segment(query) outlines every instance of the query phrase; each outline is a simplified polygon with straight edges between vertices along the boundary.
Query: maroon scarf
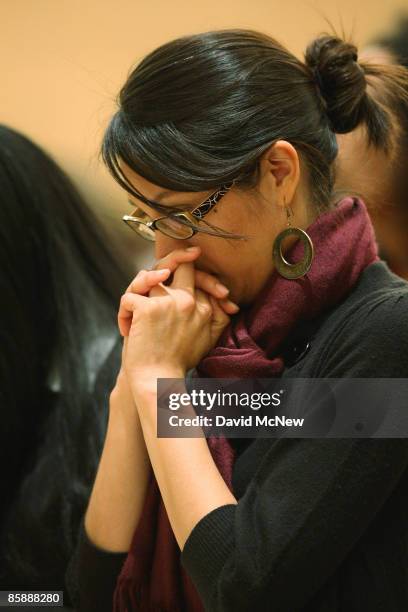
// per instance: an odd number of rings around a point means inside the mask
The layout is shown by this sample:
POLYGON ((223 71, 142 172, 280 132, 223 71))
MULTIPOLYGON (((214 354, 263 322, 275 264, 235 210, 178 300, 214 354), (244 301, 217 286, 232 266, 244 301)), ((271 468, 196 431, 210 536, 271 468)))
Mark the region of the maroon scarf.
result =
MULTIPOLYGON (((314 245, 315 254, 311 269, 306 276, 293 280, 284 279, 275 271, 250 308, 235 315, 215 346, 196 368, 199 377, 236 378, 278 377, 286 366, 277 349, 298 321, 310 320, 339 303, 351 291, 365 267, 379 259, 373 228, 362 200, 347 197, 333 209, 319 216, 307 230, 314 245)), ((130 550, 117 582, 114 598, 114 612, 203 612, 204 608, 193 584, 180 562, 180 550, 171 528, 155 477, 152 473, 141 518, 135 531, 130 550)), ((212 437, 207 440, 213 459, 230 491, 235 452, 227 438, 212 437)), ((302 257, 302 245, 298 242, 290 248, 289 259, 295 262, 302 257)))

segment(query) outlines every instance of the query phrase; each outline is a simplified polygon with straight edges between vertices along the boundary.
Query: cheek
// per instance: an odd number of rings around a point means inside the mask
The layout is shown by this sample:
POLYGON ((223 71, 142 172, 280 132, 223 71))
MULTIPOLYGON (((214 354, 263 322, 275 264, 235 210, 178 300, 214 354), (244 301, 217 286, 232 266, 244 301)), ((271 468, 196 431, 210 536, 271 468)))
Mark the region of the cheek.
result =
POLYGON ((201 247, 202 253, 197 263, 201 265, 230 289, 230 296, 232 300, 245 301, 255 296, 267 279, 273 269, 272 252, 273 231, 271 218, 267 220, 263 219, 256 219, 251 228, 240 226, 240 228, 227 229, 238 233, 249 234, 252 229, 252 234, 247 241, 229 241, 225 239, 202 235, 194 237, 197 245, 201 247), (271 227, 271 234, 265 232, 265 226, 271 227))
POLYGON ((247 302, 252 300, 260 290, 267 280, 273 270, 273 266, 272 253, 269 257, 269 249, 264 249, 260 252, 254 249, 247 249, 243 252, 234 254, 223 267, 219 266, 219 272, 218 277, 230 290, 230 296, 233 301, 243 302, 247 302))
POLYGON ((254 300, 273 272, 274 268, 272 253, 272 240, 263 240, 256 241, 246 253, 241 256, 236 258, 236 262, 234 268, 234 284, 235 288, 238 293, 238 299, 243 303, 249 303, 254 300))

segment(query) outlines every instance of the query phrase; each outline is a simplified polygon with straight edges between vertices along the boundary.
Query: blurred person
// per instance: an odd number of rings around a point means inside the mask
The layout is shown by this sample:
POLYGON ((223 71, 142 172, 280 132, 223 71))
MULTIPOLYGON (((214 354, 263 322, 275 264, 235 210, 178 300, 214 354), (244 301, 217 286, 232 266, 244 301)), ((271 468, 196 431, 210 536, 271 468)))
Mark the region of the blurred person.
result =
MULTIPOLYGON (((393 115, 391 127, 395 144, 388 151, 376 149, 368 143, 366 126, 360 126, 351 133, 338 136, 340 150, 337 163, 337 186, 339 190, 347 190, 362 194, 370 212, 379 244, 381 257, 386 260, 392 270, 402 277, 408 279, 408 106, 406 98, 381 87, 381 81, 373 90, 373 95, 389 107, 393 115)), ((374 64, 401 64, 408 68, 408 17, 404 17, 399 20, 398 26, 394 32, 388 36, 379 38, 363 50, 362 57, 374 64)))
POLYGON ((116 315, 118 299, 128 283, 97 219, 63 170, 38 146, 22 134, 2 124, 0 130, 0 336, 1 476, 2 489, 1 504, 0 589, 62 589, 66 562, 72 553, 79 524, 97 465, 106 427, 108 394, 120 364, 120 351, 115 353, 114 345, 118 337, 116 315), (100 369, 112 350, 108 368, 100 369))
POLYGON ((390 109, 371 93, 377 83, 389 96, 405 96, 408 71, 396 66, 378 66, 359 60, 356 46, 330 34, 318 37, 308 45, 303 63, 273 38, 257 31, 236 29, 200 33, 170 41, 152 51, 134 68, 121 90, 118 109, 107 128, 102 145, 103 159, 135 211, 123 219, 141 236, 155 243, 155 268, 139 272, 121 298, 117 321, 124 338, 121 369, 109 399, 109 420, 103 451, 87 509, 81 523, 79 543, 67 572, 67 583, 80 612, 129 612, 147 610, 202 612, 292 611, 319 612, 381 611, 400 612, 408 608, 407 568, 408 439, 366 439, 359 437, 328 439, 157 438, 157 379, 193 376, 216 378, 404 378, 408 371, 408 283, 391 272, 378 255, 378 247, 364 200, 353 196, 338 198, 334 187, 337 134, 346 134, 365 124, 370 146, 386 153, 395 146, 390 109), (237 307, 219 302, 225 294, 237 307))

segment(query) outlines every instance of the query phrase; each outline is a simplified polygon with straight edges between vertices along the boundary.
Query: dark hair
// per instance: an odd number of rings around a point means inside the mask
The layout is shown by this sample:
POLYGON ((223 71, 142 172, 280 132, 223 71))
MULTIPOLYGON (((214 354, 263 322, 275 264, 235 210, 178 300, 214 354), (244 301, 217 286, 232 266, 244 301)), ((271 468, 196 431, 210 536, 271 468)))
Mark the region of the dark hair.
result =
POLYGON ((367 126, 370 141, 375 147, 390 147, 390 119, 386 108, 370 96, 367 90, 367 82, 374 76, 385 80, 387 86, 397 91, 407 79, 406 73, 394 67, 380 67, 357 62, 357 48, 335 36, 321 36, 307 47, 304 64, 270 36, 253 30, 231 29, 186 36, 164 44, 146 56, 132 72, 119 94, 119 108, 107 128, 102 145, 102 157, 116 181, 126 190, 160 212, 170 208, 145 198, 128 183, 121 170, 121 160, 137 173, 153 183, 177 191, 197 191, 213 189, 235 179, 237 187, 252 189, 258 182, 259 156, 276 140, 283 139, 292 143, 298 151, 308 172, 311 199, 319 211, 330 205, 334 180, 332 163, 337 155, 336 133, 348 132, 364 121, 367 126))
POLYGON ((24 136, 5 126, 0 126, 0 282, 1 308, 0 340, 1 344, 0 363, 1 372, 0 401, 2 411, 1 446, 2 450, 1 583, 10 587, 61 588, 66 564, 70 556, 98 462, 104 434, 106 408, 94 391, 94 381, 98 368, 118 336, 116 329, 117 303, 127 281, 107 246, 104 232, 70 180, 49 156, 24 136))

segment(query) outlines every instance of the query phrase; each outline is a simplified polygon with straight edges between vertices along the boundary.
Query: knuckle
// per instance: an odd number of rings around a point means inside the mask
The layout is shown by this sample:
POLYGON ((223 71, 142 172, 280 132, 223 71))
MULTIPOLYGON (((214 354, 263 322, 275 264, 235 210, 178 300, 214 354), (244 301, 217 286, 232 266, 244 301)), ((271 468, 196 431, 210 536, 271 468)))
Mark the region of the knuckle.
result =
POLYGON ((139 270, 137 274, 129 286, 128 291, 131 292, 137 292, 138 290, 140 281, 144 278, 147 273, 148 272, 145 269, 139 270))
POLYGON ((122 295, 120 299, 120 308, 123 309, 128 309, 129 305, 129 294, 126 293, 122 295))
POLYGON ((152 269, 153 271, 157 271, 162 269, 171 267, 173 263, 171 258, 167 257, 165 257, 157 261, 152 269))
POLYGON ((210 304, 208 303, 203 303, 201 306, 201 310, 202 314, 206 317, 209 317, 212 313, 212 308, 210 304))
POLYGON ((150 317, 154 318, 161 314, 161 308, 160 304, 153 299, 149 302, 149 307, 148 312, 150 317))
POLYGON ((190 294, 185 292, 185 295, 183 295, 179 302, 179 307, 182 312, 187 313, 191 313, 195 308, 195 297, 190 294))

